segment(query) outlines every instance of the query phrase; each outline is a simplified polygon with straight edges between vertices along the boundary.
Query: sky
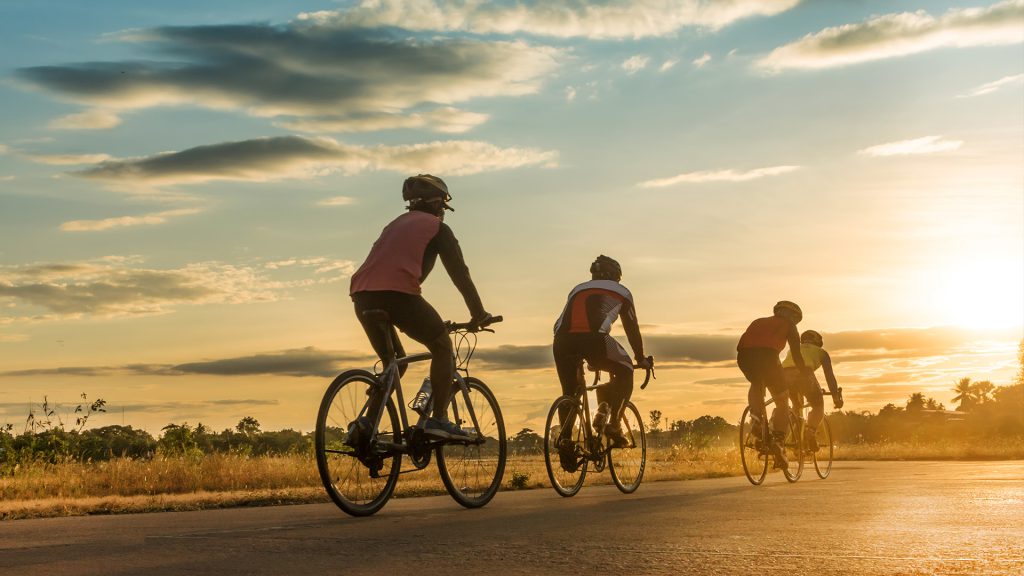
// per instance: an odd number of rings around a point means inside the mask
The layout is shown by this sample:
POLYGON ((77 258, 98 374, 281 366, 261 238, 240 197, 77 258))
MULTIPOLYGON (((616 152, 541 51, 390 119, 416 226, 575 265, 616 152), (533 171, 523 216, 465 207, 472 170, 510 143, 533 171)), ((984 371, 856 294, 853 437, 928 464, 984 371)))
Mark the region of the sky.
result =
MULTIPOLYGON (((348 297, 348 281, 384 225, 404 211, 399 191, 406 176, 429 172, 447 180, 456 210, 448 216, 488 311, 506 318, 494 334, 481 334, 471 370, 495 389, 510 434, 526 426, 537 429, 559 390, 550 353, 552 323, 598 253, 618 258, 636 302, 647 350, 656 356, 658 380, 633 398, 644 414, 656 408, 671 420, 710 414, 736 420, 745 403, 747 385, 735 365, 735 342, 751 320, 768 315, 777 299, 796 300, 805 312, 800 328, 822 331, 850 410, 874 410, 919 391, 951 406, 952 386, 962 377, 1010 385, 1018 371, 1017 348, 1024 332, 1024 1, 645 0, 629 2, 434 0, 93 2, 0 0, 0 422, 20 428, 45 399, 69 422, 82 394, 108 402, 92 425, 127 424, 157 433, 167 423, 201 423, 222 430, 251 415, 267 429, 312 430, 320 397, 334 374, 374 363, 348 297)), ((424 295, 446 319, 467 320, 464 302, 439 266, 424 285, 424 295)), ((410 392, 426 372, 419 366, 405 378, 410 392)))

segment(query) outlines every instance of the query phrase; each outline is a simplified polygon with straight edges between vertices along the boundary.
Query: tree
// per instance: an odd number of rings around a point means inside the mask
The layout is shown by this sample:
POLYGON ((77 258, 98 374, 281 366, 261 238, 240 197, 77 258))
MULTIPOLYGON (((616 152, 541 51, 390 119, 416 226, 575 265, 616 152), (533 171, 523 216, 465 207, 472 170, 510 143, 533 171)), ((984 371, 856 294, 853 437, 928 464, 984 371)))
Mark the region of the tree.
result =
POLYGON ((966 412, 971 410, 976 403, 976 390, 969 377, 964 377, 957 382, 953 390, 958 394, 952 398, 952 402, 960 402, 956 409, 957 411, 966 412))
POLYGON ((662 419, 662 412, 659 410, 651 410, 649 414, 650 422, 650 429, 651 433, 657 433, 661 431, 662 419))
POLYGON ((974 384, 973 385, 975 400, 980 404, 985 404, 992 401, 992 394, 996 387, 991 381, 981 381, 974 384))
POLYGON ((253 417, 247 416, 242 418, 236 426, 236 430, 240 433, 247 436, 253 436, 260 433, 260 423, 253 417))
POLYGON ((515 452, 522 453, 539 453, 543 445, 543 439, 530 428, 524 428, 511 438, 511 443, 515 452))
POLYGON ((909 413, 920 413, 925 408, 926 400, 923 393, 917 392, 919 393, 913 393, 909 398, 906 405, 906 411, 909 413))

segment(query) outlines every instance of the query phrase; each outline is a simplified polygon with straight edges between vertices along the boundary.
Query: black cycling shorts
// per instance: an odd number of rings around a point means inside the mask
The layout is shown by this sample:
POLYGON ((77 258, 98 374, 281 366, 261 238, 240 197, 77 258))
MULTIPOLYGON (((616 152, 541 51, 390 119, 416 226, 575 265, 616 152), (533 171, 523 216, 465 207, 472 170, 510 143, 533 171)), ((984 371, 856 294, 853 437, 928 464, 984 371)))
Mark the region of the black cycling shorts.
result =
POLYGON ((391 324, 413 339, 425 345, 439 339, 440 336, 448 334, 443 321, 438 313, 422 296, 392 291, 363 291, 352 295, 357 317, 364 328, 375 350, 382 356, 385 346, 383 336, 377 328, 367 324, 361 313, 366 310, 379 309, 388 312, 391 324))

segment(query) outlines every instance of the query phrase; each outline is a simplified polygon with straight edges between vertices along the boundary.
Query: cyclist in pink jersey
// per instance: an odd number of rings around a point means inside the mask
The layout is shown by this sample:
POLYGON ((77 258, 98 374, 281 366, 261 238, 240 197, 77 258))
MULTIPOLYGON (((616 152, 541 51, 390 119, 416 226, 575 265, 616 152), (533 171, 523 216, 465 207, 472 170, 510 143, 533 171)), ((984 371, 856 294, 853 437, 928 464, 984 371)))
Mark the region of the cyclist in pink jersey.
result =
POLYGON ((763 421, 766 416, 764 396, 767 388, 775 402, 770 425, 772 438, 769 447, 776 468, 787 468, 788 463, 782 447, 788 425, 789 401, 786 383, 779 355, 788 342, 794 364, 801 373, 806 373, 806 368, 800 353, 799 335, 795 326, 802 320, 802 312, 799 306, 789 301, 780 301, 773 307, 773 316, 760 318, 752 322, 742 336, 737 346, 737 364, 750 384, 748 392, 748 405, 752 414, 763 421))
POLYGON ((483 306, 458 243, 451 229, 443 222, 445 210, 453 210, 448 203, 451 199, 447 185, 439 178, 425 173, 404 180, 403 199, 408 202, 407 212, 396 218, 385 227, 366 259, 352 277, 350 291, 357 316, 378 355, 383 358, 386 352, 386 337, 377 327, 367 323, 362 312, 372 309, 387 310, 391 323, 391 334, 398 356, 404 356, 405 352, 397 336, 395 326, 412 339, 425 345, 431 353, 430 377, 433 392, 432 415, 424 424, 424 433, 439 438, 470 438, 467 433, 448 420, 446 402, 450 395, 453 376, 452 345, 442 318, 422 296, 421 284, 430 273, 439 257, 452 281, 464 298, 473 322, 479 323, 491 318, 483 306))

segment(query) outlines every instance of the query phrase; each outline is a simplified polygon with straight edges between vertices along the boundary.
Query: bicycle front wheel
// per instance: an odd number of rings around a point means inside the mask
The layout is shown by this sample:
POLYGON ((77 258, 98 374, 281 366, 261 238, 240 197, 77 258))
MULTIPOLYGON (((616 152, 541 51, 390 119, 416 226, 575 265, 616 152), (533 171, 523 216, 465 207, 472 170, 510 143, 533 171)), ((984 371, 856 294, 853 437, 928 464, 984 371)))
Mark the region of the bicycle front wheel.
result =
POLYGON ((827 419, 824 419, 818 427, 816 433, 815 438, 818 449, 812 456, 815 470, 819 478, 826 479, 829 475, 832 467, 834 452, 834 446, 830 427, 827 419))
POLYGON ((621 448, 614 448, 608 452, 608 462, 613 481, 620 491, 627 494, 632 493, 639 487, 645 470, 646 458, 646 440, 643 422, 638 409, 632 402, 627 402, 623 411, 621 422, 623 434, 629 442, 628 446, 621 448))
POLYGON ((746 476, 753 485, 761 485, 766 478, 768 470, 767 442, 768 432, 767 421, 763 418, 758 418, 756 422, 748 406, 742 413, 739 428, 739 445, 741 461, 746 476))
POLYGON ((550 482, 557 493, 564 497, 570 497, 579 492, 583 485, 587 471, 588 463, 583 447, 587 445, 586 421, 583 416, 582 407, 576 398, 569 396, 560 396, 551 406, 546 421, 544 440, 544 451, 545 463, 550 482))
POLYGON ((789 414, 789 422, 783 448, 786 454, 788 466, 783 469, 784 477, 791 483, 798 481, 802 474, 804 466, 805 453, 803 437, 804 421, 800 419, 791 411, 789 414))
MULTIPOLYGON (((329 386, 322 400, 317 419, 315 437, 315 456, 320 477, 329 497, 345 512, 354 516, 369 516, 380 510, 393 493, 400 470, 401 453, 379 449, 368 441, 360 450, 345 441, 355 442, 349 438, 349 425, 357 419, 361 410, 373 393, 381 389, 380 383, 373 374, 362 370, 352 370, 339 375, 329 386)), ((401 430, 396 409, 392 399, 388 398, 385 411, 377 428, 377 439, 397 444, 401 442, 401 430)))
POLYGON ((475 378, 465 378, 466 390, 456 389, 449 412, 453 422, 480 439, 481 443, 460 443, 444 444, 437 449, 437 462, 442 481, 451 496, 462 506, 473 508, 484 506, 492 499, 500 487, 506 463, 506 435, 502 415, 495 397, 483 382, 475 378))

